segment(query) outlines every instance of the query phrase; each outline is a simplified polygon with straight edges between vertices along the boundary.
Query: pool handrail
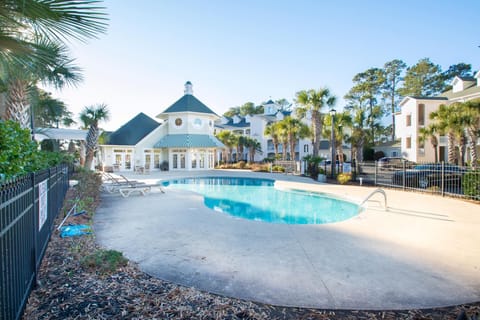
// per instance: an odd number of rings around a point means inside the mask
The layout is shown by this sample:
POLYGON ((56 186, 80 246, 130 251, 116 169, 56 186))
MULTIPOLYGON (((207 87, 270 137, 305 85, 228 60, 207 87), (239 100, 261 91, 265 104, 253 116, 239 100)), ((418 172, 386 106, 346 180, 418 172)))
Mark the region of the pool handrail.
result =
POLYGON ((383 195, 384 199, 384 210, 387 211, 387 196, 384 190, 380 188, 377 188, 368 195, 360 204, 360 206, 363 206, 371 197, 377 193, 379 193, 383 195))

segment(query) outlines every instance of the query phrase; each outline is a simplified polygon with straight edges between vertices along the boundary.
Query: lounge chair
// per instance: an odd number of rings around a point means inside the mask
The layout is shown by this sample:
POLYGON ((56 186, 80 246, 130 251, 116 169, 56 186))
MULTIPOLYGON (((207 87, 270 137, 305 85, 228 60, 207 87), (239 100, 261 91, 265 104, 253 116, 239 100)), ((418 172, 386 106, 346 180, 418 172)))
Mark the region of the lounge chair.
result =
POLYGON ((124 176, 122 175, 115 175, 115 176, 111 174, 103 172, 102 175, 102 180, 103 178, 104 182, 102 185, 102 189, 110 193, 114 192, 119 191, 120 188, 133 187, 144 185, 145 185, 145 183, 134 180, 130 180, 124 176))
POLYGON ((161 193, 165 193, 165 192, 162 185, 160 184, 149 184, 151 185, 143 184, 144 185, 140 184, 139 185, 131 186, 127 186, 119 187, 119 189, 118 190, 123 197, 129 197, 131 193, 138 192, 144 196, 152 190, 152 188, 156 188, 155 187, 160 189, 161 193))

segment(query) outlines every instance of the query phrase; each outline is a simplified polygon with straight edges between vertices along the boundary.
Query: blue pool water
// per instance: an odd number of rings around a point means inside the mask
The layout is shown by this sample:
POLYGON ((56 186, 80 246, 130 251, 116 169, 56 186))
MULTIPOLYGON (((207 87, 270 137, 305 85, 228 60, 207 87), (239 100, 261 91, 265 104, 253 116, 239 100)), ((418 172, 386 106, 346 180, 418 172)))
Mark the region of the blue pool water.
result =
POLYGON ((323 224, 346 220, 358 214, 359 206, 350 202, 330 197, 323 194, 303 191, 289 190, 282 190, 274 188, 274 181, 265 179, 222 177, 204 177, 200 178, 185 178, 167 181, 163 183, 165 187, 192 191, 204 195, 204 204, 211 209, 229 214, 236 217, 253 220, 275 223, 298 224, 323 224))

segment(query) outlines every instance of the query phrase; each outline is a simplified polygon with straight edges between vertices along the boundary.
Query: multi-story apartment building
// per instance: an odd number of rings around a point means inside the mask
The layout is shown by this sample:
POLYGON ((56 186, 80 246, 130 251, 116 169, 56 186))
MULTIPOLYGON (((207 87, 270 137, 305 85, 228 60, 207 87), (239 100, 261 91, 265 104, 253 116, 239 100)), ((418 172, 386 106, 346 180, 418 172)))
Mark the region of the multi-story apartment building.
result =
MULTIPOLYGON (((266 158, 274 158, 274 146, 271 137, 264 135, 266 126, 271 123, 283 120, 287 116, 292 115, 292 111, 282 109, 281 106, 270 100, 263 105, 265 113, 261 114, 242 116, 237 115, 231 118, 224 117, 216 121, 215 127, 217 132, 227 130, 240 135, 248 136, 255 139, 260 142, 262 153, 255 153, 255 161, 261 161, 266 158)), ((294 150, 296 155, 294 160, 301 160, 307 155, 312 154, 313 148, 311 138, 299 139, 294 150)), ((325 139, 320 142, 319 156, 329 160, 331 153, 329 139, 325 139)), ((248 159, 248 150, 244 150, 244 154, 237 157, 235 149, 234 152, 234 159, 248 159)), ((349 161, 351 152, 349 146, 344 146, 345 159, 349 161)), ((278 150, 281 155, 284 146, 280 144, 278 150)), ((310 125, 310 119, 304 119, 305 124, 310 125)))
MULTIPOLYGON (((438 110, 439 106, 443 104, 448 105, 457 102, 463 102, 474 99, 480 98, 480 71, 473 77, 455 77, 452 83, 452 89, 447 91, 436 97, 428 97, 408 96, 403 99, 400 104, 401 111, 396 114, 396 135, 401 141, 401 155, 411 161, 418 162, 433 162, 435 155, 434 149, 428 140, 422 141, 420 133, 420 129, 428 126, 431 121, 429 115, 434 111, 438 110)), ((445 136, 440 136, 438 153, 439 157, 439 161, 447 161, 447 140, 445 136)), ((480 150, 480 142, 477 140, 477 150, 480 150)))

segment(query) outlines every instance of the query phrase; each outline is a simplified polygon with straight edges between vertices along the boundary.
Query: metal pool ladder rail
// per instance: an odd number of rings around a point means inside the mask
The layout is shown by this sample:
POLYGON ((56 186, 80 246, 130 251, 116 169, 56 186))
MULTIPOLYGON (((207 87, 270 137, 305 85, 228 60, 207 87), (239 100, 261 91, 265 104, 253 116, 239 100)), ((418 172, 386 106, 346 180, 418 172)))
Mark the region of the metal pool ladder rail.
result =
POLYGON ((387 198, 386 194, 384 190, 380 188, 378 188, 373 191, 361 202, 360 206, 363 206, 371 197, 377 193, 379 193, 383 195, 384 199, 384 210, 387 211, 387 198))

